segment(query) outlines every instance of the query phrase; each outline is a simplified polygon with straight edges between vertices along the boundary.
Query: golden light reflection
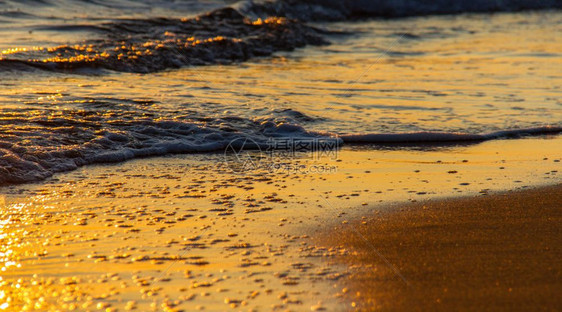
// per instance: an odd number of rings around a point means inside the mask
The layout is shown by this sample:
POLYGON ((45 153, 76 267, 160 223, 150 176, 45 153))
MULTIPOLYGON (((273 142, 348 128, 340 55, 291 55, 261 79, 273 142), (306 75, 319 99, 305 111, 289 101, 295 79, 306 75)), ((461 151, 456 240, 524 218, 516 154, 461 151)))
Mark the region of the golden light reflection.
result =
MULTIPOLYGON (((507 159, 511 170, 517 170, 518 157, 529 158, 537 152, 552 159, 553 155, 560 155, 560 149, 542 146, 540 140, 523 142, 507 141, 496 150, 485 144, 457 150, 455 154, 438 150, 425 153, 402 151, 342 151, 339 157, 343 162, 327 160, 319 162, 306 158, 294 160, 296 165, 338 165, 338 170, 328 175, 306 174, 287 174, 288 182, 280 179, 273 185, 275 176, 258 174, 251 180, 211 169, 206 164, 185 168, 186 158, 153 160, 167 165, 148 167, 125 163, 121 173, 115 174, 113 168, 105 167, 94 168, 84 173, 87 177, 72 184, 63 181, 34 191, 32 204, 21 203, 7 207, 14 219, 5 218, 0 239, 6 271, 1 272, 0 288, 4 310, 30 310, 55 308, 69 310, 122 308, 128 305, 137 305, 139 311, 150 310, 152 302, 159 301, 155 309, 176 305, 187 310, 195 304, 205 305, 209 298, 222 304, 227 292, 209 291, 208 295, 198 297, 206 289, 243 289, 249 294, 259 291, 253 282, 243 283, 244 279, 254 280, 253 267, 263 276, 277 272, 288 272, 297 277, 303 265, 292 260, 316 251, 323 255, 327 252, 290 236, 265 234, 260 224, 279 223, 279 233, 283 233, 294 221, 327 212, 326 207, 319 207, 316 197, 306 199, 312 187, 337 206, 358 207, 375 199, 393 201, 401 198, 422 199, 444 191, 459 188, 459 182, 471 182, 461 190, 476 192, 482 188, 493 188, 510 180, 496 166, 497 159, 507 159), (479 183, 483 171, 493 179, 486 185, 479 183), (520 155, 521 144, 528 148, 528 155, 520 155), (118 300, 121 298, 135 298, 134 304, 118 300), (150 198, 151 202, 144 205, 137 199, 150 198), (402 181, 408 181, 408 188, 403 188, 402 181), (232 222, 238 213, 240 222, 232 222), (19 267, 10 262, 22 262, 19 267), (451 169, 457 171, 452 179, 451 169), (174 300, 167 303, 167 295, 174 300), (342 180, 353 180, 345 185, 342 180), (70 191, 77 194, 67 196, 70 191)), ((299 281, 271 276, 271 283, 279 282, 278 289, 305 289, 308 285, 306 272, 299 281)), ((258 296, 247 295, 249 305, 271 299, 263 292, 258 296)), ((543 161, 543 171, 551 170, 557 163, 543 161)), ((224 306, 209 306, 206 310, 224 310, 224 306)), ((316 268, 322 277, 326 274, 321 266, 316 268)), ((534 170, 529 178, 537 178, 534 170)), ((521 170, 516 176, 525 176, 521 170)))
MULTIPOLYGON (((76 45, 63 45, 51 47, 15 48, 7 49, 2 51, 2 55, 15 55, 32 51, 44 51, 56 55, 44 58, 29 58, 25 61, 33 63, 40 63, 47 64, 51 63, 60 64, 87 63, 92 63, 117 60, 118 61, 133 60, 137 60, 141 57, 154 55, 154 50, 169 48, 194 48, 200 45, 213 43, 228 42, 239 42, 243 39, 233 38, 226 38, 222 36, 218 36, 207 38, 200 38, 190 37, 182 39, 175 39, 175 34, 170 33, 166 33, 165 36, 171 39, 161 40, 151 40, 140 43, 134 43, 122 44, 114 47, 102 48, 90 44, 76 45)), ((255 21, 256 25, 267 24, 278 24, 283 23, 283 19, 270 19, 255 21)))
MULTIPOLYGON (((165 276, 159 281, 160 275, 153 274, 154 280, 131 278, 129 271, 163 269, 162 263, 178 260, 179 266, 197 267, 193 272, 207 273, 216 271, 217 279, 214 284, 229 283, 229 280, 220 280, 220 276, 236 270, 240 258, 240 266, 267 268, 278 263, 268 263, 267 257, 275 253, 283 255, 284 251, 276 251, 274 246, 287 243, 267 237, 262 239, 274 243, 270 250, 263 251, 263 258, 258 258, 257 248, 242 248, 249 245, 235 245, 237 232, 244 233, 239 227, 228 227, 228 215, 238 216, 235 223, 249 228, 261 223, 243 217, 262 218, 269 224, 278 223, 286 229, 291 220, 287 223, 285 212, 294 207, 314 207, 318 202, 305 202, 311 185, 334 201, 353 207, 376 200, 385 201, 422 198, 448 189, 452 192, 475 192, 510 182, 496 164, 495 150, 478 146, 453 153, 428 153, 414 157, 403 151, 380 152, 374 151, 357 155, 348 152, 343 154, 338 173, 328 176, 295 176, 296 186, 291 186, 293 175, 275 179, 236 182, 236 176, 226 176, 222 181, 199 187, 198 183, 211 180, 212 169, 201 169, 206 174, 202 177, 180 166, 178 172, 144 171, 151 170, 170 170, 169 158, 164 169, 143 169, 137 172, 124 165, 119 170, 129 170, 126 183, 123 178, 111 178, 115 185, 105 182, 104 177, 96 176, 90 179, 91 185, 83 184, 76 192, 83 192, 70 203, 83 210, 62 214, 64 206, 56 198, 64 198, 67 187, 62 186, 60 191, 49 189, 36 193, 34 200, 37 206, 14 205, 0 211, 0 256, 1 274, 6 276, 0 278, 0 309, 5 310, 24 306, 30 310, 46 308, 48 301, 56 300, 70 309, 105 307, 105 289, 87 290, 83 296, 77 288, 85 286, 88 279, 58 278, 63 274, 76 274, 98 270, 106 273, 91 278, 92 283, 103 281, 102 288, 110 284, 119 289, 122 278, 130 285, 122 292, 146 296, 143 308, 147 308, 151 299, 167 292, 157 290, 155 285, 161 285, 172 293, 180 289, 175 282, 186 284, 184 277, 194 282, 198 277, 187 277, 174 271, 175 276, 165 276), (183 259, 181 246, 192 249, 192 255, 203 259, 183 259), (222 191, 221 186, 232 185, 227 197, 207 195, 222 191), (278 193, 280 199, 290 201, 288 205, 278 203, 276 197, 264 196, 265 191, 278 193), (212 228, 214 237, 199 236, 197 229, 212 228), (147 242, 159 242, 158 247, 148 246, 146 251, 132 249, 147 242), (62 298, 72 300, 74 296, 83 301, 83 305, 76 306, 71 303, 62 303, 62 298), (198 205, 195 199, 206 197, 213 199, 213 204, 198 205), (30 216, 24 212, 37 208, 43 215, 30 216), (30 236, 36 240, 38 248, 34 249, 27 245, 30 236), (484 174, 493 178, 487 185, 481 184, 481 178, 484 174), (169 255, 156 258, 151 248, 169 255), (231 196, 237 198, 237 208, 230 207, 231 196), (356 181, 347 184, 349 189, 342 188, 340 181, 356 181), (26 224, 30 226, 20 231, 13 226, 26 224), (104 195, 117 197, 108 201, 102 201, 104 195), (17 217, 17 221, 4 212, 9 210, 17 217), (297 204, 291 201, 292 197, 304 200, 297 204), (219 272, 219 267, 228 267, 227 272, 219 272), (469 181, 469 185, 459 186, 459 182, 469 181), (52 271, 54 262, 60 272, 52 271), (212 261, 206 265, 203 256, 212 261), (213 263, 219 257, 225 262, 213 263), (281 190, 274 187, 274 183, 279 183, 281 190), (153 180, 141 180, 149 175, 153 180), (461 162, 463 158, 470 159, 467 163, 461 162), (291 182, 284 185, 286 177, 291 182), (241 189, 233 188, 240 183, 241 189), (217 250, 225 253, 212 254, 217 250), (229 255, 231 260, 221 257, 229 255), (45 257, 47 248, 50 256, 45 257)), ((232 76, 244 78, 245 94, 261 94, 266 98, 280 99, 279 94, 287 94, 295 90, 294 77, 303 77, 299 84, 307 93, 291 95, 290 100, 303 111, 336 120, 356 118, 351 113, 341 114, 342 110, 349 111, 352 104, 361 107, 357 116, 371 120, 376 113, 376 117, 409 125, 425 118, 426 124, 441 123, 434 112, 452 101, 462 102, 477 101, 467 94, 477 91, 488 94, 491 100, 497 89, 492 78, 480 77, 484 85, 465 87, 467 71, 461 70, 471 58, 459 53, 446 58, 432 56, 404 57, 389 63, 383 60, 373 66, 372 77, 366 76, 363 80, 377 83, 378 88, 359 90, 364 97, 339 97, 342 86, 337 80, 354 81, 363 64, 354 63, 337 55, 331 61, 339 66, 332 66, 325 60, 299 62, 280 56, 272 60, 237 68, 212 67, 206 70, 205 80, 197 82, 201 85, 211 83, 220 85, 225 77, 226 85, 232 84, 232 76), (427 79, 446 77, 449 89, 462 90, 458 93, 428 93, 424 90, 437 90, 443 81, 427 79), (432 102, 422 107, 431 109, 419 111, 399 110, 400 105, 408 109, 414 100, 432 102), (328 69, 337 79, 323 80, 328 69), (263 72, 276 72, 281 74, 262 78, 263 72), (418 87, 409 89, 400 87, 414 83, 418 87), (262 83, 250 84, 248 78, 262 83)), ((132 59, 153 53, 168 46, 191 47, 207 43, 235 42, 239 40, 218 36, 204 39, 192 37, 180 39, 169 33, 166 41, 153 40, 133 45, 120 44, 102 52, 91 45, 49 47, 49 52, 75 53, 64 57, 60 55, 42 62, 91 62, 101 59, 132 59)), ((155 87, 185 83, 185 75, 193 76, 192 72, 172 71, 156 77, 141 77, 142 87, 126 91, 115 91, 121 98, 135 98, 141 93, 148 98, 154 97, 155 87)), ((479 73, 488 72, 518 73, 518 69, 504 59, 487 61, 478 58, 479 73)), ((528 142, 511 150, 507 146, 498 150, 504 160, 521 157, 531 159, 543 145, 531 148, 528 142), (529 155, 522 157, 521 150, 528 151, 529 155)), ((21 114, 29 121, 56 121, 61 115, 61 111, 52 112, 30 111, 21 114)), ((210 278, 200 278, 184 295, 198 294, 210 278)), ((252 25, 279 24, 286 22, 283 18, 249 21, 252 25)), ((525 172, 517 167, 521 160, 510 161, 510 174, 523 177, 525 172)), ((552 159, 561 155, 560 147, 554 151, 550 148, 539 152, 552 159)), ((545 172, 555 169, 550 159, 537 166, 545 172)), ((206 89, 193 88, 192 92, 203 99, 211 93, 206 89)), ((96 95, 111 90, 112 85, 108 84, 98 88, 91 87, 96 95)), ((108 121, 113 111, 107 110, 95 116, 108 121)), ((72 103, 97 103, 92 99, 70 99, 72 103)), ((38 99, 56 101, 59 94, 47 95, 38 99)), ((1 54, 12 54, 30 51, 16 48, 1 54)), ((83 77, 83 87, 97 84, 83 77)), ((20 140, 19 145, 33 145, 33 140, 20 140)), ((470 116, 470 107, 466 106, 460 115, 470 116)), ((0 209, 4 209, 6 198, 0 195, 0 209)), ((426 49, 434 48, 437 43, 425 42, 426 49)), ((544 63, 557 64, 558 60, 545 59, 544 63)), ((117 81, 113 86, 123 84, 127 76, 117 81)), ((167 120, 166 116, 154 118, 156 122, 167 120)), ((448 124, 465 122, 450 118, 448 124)), ((518 75, 514 75, 516 81, 524 81, 518 75)), ((300 210, 294 214, 300 216, 306 213, 300 210)), ((239 96, 235 92, 227 101, 239 96)), ((461 46, 451 46, 453 52, 461 46)), ((535 82, 527 78, 526 83, 535 82)))
POLYGON ((285 24, 287 23, 287 19, 283 17, 269 17, 265 19, 259 18, 256 20, 251 22, 251 24, 255 25, 274 24, 285 24))

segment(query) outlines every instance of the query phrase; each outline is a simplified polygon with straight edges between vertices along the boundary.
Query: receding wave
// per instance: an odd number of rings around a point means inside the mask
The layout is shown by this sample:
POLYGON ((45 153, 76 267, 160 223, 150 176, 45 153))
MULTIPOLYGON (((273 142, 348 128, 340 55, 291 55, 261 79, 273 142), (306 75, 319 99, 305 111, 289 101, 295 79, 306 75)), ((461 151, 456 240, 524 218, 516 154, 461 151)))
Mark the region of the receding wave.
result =
POLYGON ((552 134, 557 134, 562 132, 562 127, 552 126, 538 127, 521 129, 505 130, 481 134, 459 133, 437 132, 422 132, 402 133, 380 134, 355 134, 338 136, 347 144, 359 143, 382 144, 422 143, 444 143, 467 142, 478 142, 497 139, 520 138, 526 136, 532 136, 552 134))
MULTIPOLYGON (((0 111, 0 185, 38 181, 57 173, 96 163, 118 162, 134 158, 179 153, 221 152, 233 142, 249 140, 254 143, 243 148, 267 148, 270 140, 291 138, 293 142, 310 139, 332 140, 345 144, 414 144, 462 142, 478 142, 496 139, 562 133, 559 122, 554 126, 481 133, 425 132, 405 133, 374 133, 352 134, 322 133, 310 130, 327 120, 291 109, 275 109, 241 114, 239 110, 210 110, 194 105, 192 109, 181 109, 174 105, 161 105, 155 100, 112 99, 104 92, 95 94, 95 98, 83 98, 68 94, 69 102, 59 102, 55 105, 44 105, 32 99, 34 95, 22 95, 24 91, 15 93, 15 101, 10 100, 0 111)), ((562 2, 549 0, 538 1, 510 0, 499 1, 407 0, 307 1, 279 1, 243 2, 192 18, 181 19, 165 18, 105 20, 83 20, 65 25, 51 24, 40 26, 48 31, 67 32, 92 31, 101 37, 80 43, 46 48, 15 48, 1 51, 0 70, 17 71, 40 69, 53 72, 64 71, 76 72, 94 70, 146 73, 186 66, 237 62, 311 44, 317 45, 326 44, 329 32, 307 25, 308 20, 343 20, 361 16, 385 17, 482 11, 508 11, 562 7, 562 2)), ((10 11, 2 16, 7 19, 40 19, 40 15, 10 11)), ((27 4, 40 3, 55 7, 66 1, 26 0, 27 4)), ((543 124, 535 120, 524 125, 543 124)), ((103 0, 90 3, 114 3, 103 0)), ((413 107, 397 106, 393 110, 413 107)), ((409 129, 425 129, 421 126, 409 129)))
POLYGON ((0 113, 0 185, 30 182, 44 179, 57 172, 69 171, 88 164, 119 162, 134 158, 179 153, 192 153, 222 151, 232 142, 242 138, 256 143, 256 147, 266 147, 270 138, 318 138, 331 139, 327 136, 307 130, 299 125, 299 120, 312 118, 292 110, 279 111, 268 117, 245 118, 237 116, 211 117, 190 114, 177 116, 173 119, 153 117, 149 108, 154 102, 137 102, 126 103, 109 99, 83 100, 87 109, 60 111, 55 110, 38 112, 32 109, 19 109, 8 112, 0 113), (121 105, 131 109, 117 109, 107 112, 107 108, 115 105, 121 105))
MULTIPOLYGON (((175 119, 153 118, 147 109, 107 113, 103 108, 113 104, 109 98, 107 103, 100 103, 100 109, 90 101, 86 102, 90 109, 61 112, 55 110, 47 114, 35 115, 36 111, 23 109, 11 111, 0 116, 0 185, 23 183, 43 180, 58 172, 70 171, 87 164, 120 162, 133 158, 181 153, 222 152, 233 142, 253 142, 238 148, 257 149, 272 148, 271 141, 289 140, 294 144, 312 139, 338 143, 329 145, 336 148, 343 144, 369 143, 374 144, 390 144, 452 142, 474 142, 504 138, 517 138, 528 135, 558 134, 562 132, 562 127, 553 126, 495 132, 484 134, 474 134, 431 132, 341 135, 309 131, 302 124, 315 122, 314 118, 293 110, 276 111, 274 115, 249 118, 234 116, 215 117, 195 116, 179 116, 175 119)), ((133 107, 154 105, 151 101, 121 104, 133 107)))

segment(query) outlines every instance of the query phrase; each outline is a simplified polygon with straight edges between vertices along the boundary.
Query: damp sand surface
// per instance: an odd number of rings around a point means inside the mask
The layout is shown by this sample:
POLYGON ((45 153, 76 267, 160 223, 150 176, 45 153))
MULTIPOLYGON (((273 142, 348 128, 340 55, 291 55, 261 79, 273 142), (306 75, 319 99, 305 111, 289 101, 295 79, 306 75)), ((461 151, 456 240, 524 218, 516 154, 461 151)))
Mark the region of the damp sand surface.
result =
MULTIPOLYGON (((357 252, 353 244, 329 244, 317 241, 318 233, 328 231, 331 224, 351 224, 355 219, 368 218, 393 203, 416 202, 443 197, 492 195, 507 189, 523 189, 541 185, 559 183, 561 144, 559 135, 540 138, 492 141, 473 145, 408 147, 398 146, 345 148, 334 154, 315 155, 306 153, 272 159, 263 156, 255 169, 236 173, 229 165, 230 157, 220 154, 198 154, 139 159, 117 165, 89 166, 64 174, 58 174, 44 183, 2 187, 0 238, 1 242, 0 303, 3 310, 136 310, 217 311, 232 310, 257 311, 348 310, 358 305, 357 300, 348 296, 353 286, 348 281, 358 267, 385 270, 385 266, 375 262, 357 262, 350 266, 338 260, 357 252)), ((374 288, 398 292, 402 285, 390 274, 374 288)))
POLYGON ((392 210, 338 227, 323 237, 325 245, 352 250, 345 256, 338 259, 354 269, 343 282, 348 297, 361 311, 472 311, 476 310, 513 311, 554 311, 562 308, 562 301, 559 295, 562 284, 562 265, 560 261, 562 254, 562 233, 560 227, 562 220, 562 184, 554 186, 523 191, 511 191, 488 196, 432 201, 407 205, 396 205, 392 210))

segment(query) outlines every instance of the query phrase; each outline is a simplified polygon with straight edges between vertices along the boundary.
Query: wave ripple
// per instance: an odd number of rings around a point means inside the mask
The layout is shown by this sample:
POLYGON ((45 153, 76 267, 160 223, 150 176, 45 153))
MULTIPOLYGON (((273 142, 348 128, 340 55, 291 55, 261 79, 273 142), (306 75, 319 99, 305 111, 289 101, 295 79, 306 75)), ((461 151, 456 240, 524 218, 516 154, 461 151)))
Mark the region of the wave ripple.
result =
POLYGON ((36 68, 53 71, 73 71, 87 69, 103 69, 123 72, 146 73, 192 65, 223 64, 246 60, 258 56, 267 56, 277 51, 288 51, 307 45, 320 45, 328 43, 321 36, 319 30, 295 20, 279 17, 258 18, 253 20, 248 18, 231 8, 224 8, 190 19, 169 19, 165 18, 147 19, 130 19, 101 25, 95 28, 106 33, 107 39, 88 41, 82 44, 60 46, 49 48, 39 48, 8 51, 3 51, 4 58, 0 58, 0 69, 9 70, 20 70, 26 68, 36 68))

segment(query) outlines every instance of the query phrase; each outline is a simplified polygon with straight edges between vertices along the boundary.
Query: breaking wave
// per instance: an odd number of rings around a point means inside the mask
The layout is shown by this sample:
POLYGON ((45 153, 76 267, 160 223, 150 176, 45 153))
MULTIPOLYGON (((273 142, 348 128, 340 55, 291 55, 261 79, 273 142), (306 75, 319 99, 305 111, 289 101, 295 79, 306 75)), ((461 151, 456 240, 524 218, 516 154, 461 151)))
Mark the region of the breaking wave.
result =
MULTIPOLYGON (((191 18, 180 18, 118 19, 110 22, 96 23, 95 19, 85 24, 57 24, 49 26, 39 26, 30 30, 90 31, 101 37, 78 43, 51 47, 19 48, 2 51, 0 58, 0 70, 20 71, 37 69, 55 71, 90 73, 92 69, 139 73, 148 73, 173 68, 213 64, 225 64, 244 61, 255 57, 268 56, 277 51, 288 51, 308 45, 328 44, 327 36, 330 32, 310 26, 306 22, 324 20, 332 21, 353 19, 359 17, 400 17, 417 15, 507 11, 562 8, 562 0, 507 0, 497 1, 481 0, 467 1, 445 0, 403 0, 399 1, 383 0, 310 0, 306 1, 288 0, 271 1, 243 1, 191 18)), ((33 15, 20 11, 11 10, 3 14, 9 17, 28 18, 33 15)), ((64 6, 64 3, 51 3, 43 0, 42 5, 53 5, 64 6)), ((113 7, 117 5, 100 1, 99 6, 113 7)))
POLYGON ((352 19, 359 17, 375 17, 390 18, 441 14, 454 14, 475 12, 509 12, 526 10, 555 9, 562 8, 562 1, 556 0, 498 0, 494 1, 486 0, 461 1, 455 0, 308 0, 304 1, 298 0, 279 0, 275 1, 244 1, 237 4, 241 11, 258 16, 283 16, 306 21, 323 20, 331 21, 352 19))
POLYGON ((271 55, 275 51, 288 51, 307 45, 319 45, 328 43, 321 36, 319 30, 295 20, 277 17, 250 19, 231 8, 223 8, 194 18, 182 19, 174 19, 162 18, 145 20, 141 19, 133 19, 103 24, 95 28, 108 38, 87 41, 81 44, 60 46, 47 48, 15 49, 11 51, 3 51, 4 58, 0 58, 0 69, 9 70, 39 69, 53 71, 76 71, 92 69, 103 69, 122 72, 147 73, 185 66, 216 64, 225 64, 247 60, 254 57, 271 55))

